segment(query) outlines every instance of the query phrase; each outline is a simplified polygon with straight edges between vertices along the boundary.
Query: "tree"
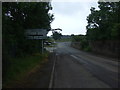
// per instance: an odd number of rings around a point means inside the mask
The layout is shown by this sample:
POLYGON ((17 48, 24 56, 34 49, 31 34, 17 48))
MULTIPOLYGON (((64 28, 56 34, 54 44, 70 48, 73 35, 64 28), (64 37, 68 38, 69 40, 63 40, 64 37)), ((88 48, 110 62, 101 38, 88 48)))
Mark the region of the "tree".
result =
POLYGON ((86 26, 87 30, 87 38, 90 40, 107 40, 114 39, 118 39, 118 34, 114 34, 114 35, 111 33, 119 33, 117 28, 116 30, 115 27, 119 27, 120 19, 119 20, 120 11, 119 13, 120 7, 120 2, 98 2, 99 6, 99 9, 101 10, 95 10, 95 8, 93 7, 89 10, 91 10, 91 14, 89 14, 88 18, 87 16, 88 25, 86 26))
POLYGON ((8 2, 10 3, 4 2, 3 5, 3 13, 2 11, 3 17, 2 16, 3 24, 3 46, 5 47, 3 51, 7 52, 9 56, 16 56, 22 54, 26 52, 26 53, 30 52, 30 53, 35 51, 36 49, 35 44, 37 44, 37 41, 30 40, 26 40, 25 37, 24 33, 26 29, 39 28, 46 29, 50 30, 50 24, 53 20, 53 14, 51 14, 50 15, 49 10, 53 10, 52 9, 50 2, 18 2, 8 2))
POLYGON ((48 29, 48 31, 51 27, 50 28, 50 23, 52 22, 54 18, 53 19, 53 14, 51 14, 50 15, 49 10, 53 10, 52 9, 50 2, 3 2, 2 5, 2 47, 2 56, 4 68, 3 66, 3 72, 4 76, 6 71, 9 66, 11 62, 10 59, 16 57, 20 57, 25 55, 30 54, 37 52, 38 52, 39 48, 38 47, 38 43, 40 48, 40 41, 36 40, 27 40, 25 37, 25 31, 26 29, 37 28, 48 29))
POLYGON ((56 40, 61 39, 62 34, 57 32, 58 31, 54 31, 53 34, 53 38, 56 40))

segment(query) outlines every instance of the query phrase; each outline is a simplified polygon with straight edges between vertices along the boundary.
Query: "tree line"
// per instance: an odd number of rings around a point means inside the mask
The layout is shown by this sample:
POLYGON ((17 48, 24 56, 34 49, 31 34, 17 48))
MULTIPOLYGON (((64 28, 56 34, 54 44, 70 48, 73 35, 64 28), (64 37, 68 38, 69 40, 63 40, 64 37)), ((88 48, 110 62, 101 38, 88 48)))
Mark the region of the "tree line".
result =
POLYGON ((5 68, 9 67, 11 61, 10 60, 11 58, 22 57, 26 55, 30 55, 34 53, 39 52, 41 48, 40 49, 41 43, 40 45, 41 41, 39 40, 30 40, 26 39, 25 34, 25 30, 28 29, 47 29, 49 31, 51 28, 50 24, 54 19, 54 15, 48 12, 51 10, 52 10, 51 2, 3 2, 2 5, 2 53, 3 65, 6 65, 3 67, 3 71, 8 70, 5 68))
POLYGON ((87 30, 87 39, 90 40, 118 40, 118 38, 120 35, 120 17, 119 19, 120 13, 120 2, 98 2, 99 6, 98 4, 99 10, 95 10, 94 6, 93 8, 92 6, 90 10, 91 11, 91 15, 90 13, 88 17, 87 16, 88 25, 86 26, 87 30))
MULTIPOLYGON (((99 41, 99 42, 103 41, 107 42, 108 40, 112 42, 115 41, 119 41, 120 31, 120 17, 119 19, 120 15, 120 2, 98 2, 98 7, 99 9, 97 10, 93 7, 92 6, 90 10, 91 12, 87 17, 86 19, 88 24, 86 27, 87 30, 86 35, 72 35, 72 40, 73 44, 75 42, 79 42, 81 46, 81 49, 88 51, 92 50, 89 44, 90 43, 94 43, 92 42, 99 41)), ((117 47, 113 47, 113 51, 114 49, 115 48, 117 47)))
POLYGON ((2 4, 2 27, 3 45, 3 53, 6 57, 6 54, 12 56, 18 56, 22 54, 23 53, 31 53, 35 51, 34 45, 36 45, 33 43, 38 43, 33 40, 28 40, 26 39, 24 34, 26 29, 31 29, 40 28, 49 30, 51 29, 50 24, 53 20, 53 14, 51 14, 50 15, 49 10, 52 10, 52 6, 51 6, 50 2, 23 2, 25 3, 19 2, 11 2, 7 3, 5 2, 3 3, 2 4))

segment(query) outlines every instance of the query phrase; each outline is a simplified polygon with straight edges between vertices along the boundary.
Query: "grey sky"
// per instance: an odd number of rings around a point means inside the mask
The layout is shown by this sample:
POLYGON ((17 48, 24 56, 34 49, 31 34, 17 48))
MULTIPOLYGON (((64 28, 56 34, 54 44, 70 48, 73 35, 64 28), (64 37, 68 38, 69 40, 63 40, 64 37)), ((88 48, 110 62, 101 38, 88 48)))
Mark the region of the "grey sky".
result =
MULTIPOLYGON (((77 35, 80 34, 84 34, 85 36, 86 32, 87 19, 86 21, 87 16, 90 14, 90 8, 93 7, 98 8, 98 5, 97 0, 89 2, 85 1, 87 2, 81 2, 83 1, 78 2, 74 1, 75 2, 55 2, 55 0, 52 0, 51 5, 52 3, 53 10, 51 11, 54 15, 55 19, 51 24, 52 29, 59 28, 60 28, 64 31, 60 32, 64 35, 69 35, 73 34, 77 35)), ((53 33, 49 32, 48 35, 50 35, 53 33)))

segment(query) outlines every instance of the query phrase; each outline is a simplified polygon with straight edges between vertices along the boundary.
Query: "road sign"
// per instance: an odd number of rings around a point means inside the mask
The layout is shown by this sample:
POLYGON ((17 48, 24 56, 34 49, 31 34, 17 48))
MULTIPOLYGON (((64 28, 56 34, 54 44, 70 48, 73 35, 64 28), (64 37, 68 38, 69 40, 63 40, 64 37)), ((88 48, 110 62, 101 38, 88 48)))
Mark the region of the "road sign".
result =
POLYGON ((28 40, 29 39, 46 39, 47 37, 47 33, 49 32, 45 29, 27 29, 25 33, 25 34, 28 40))

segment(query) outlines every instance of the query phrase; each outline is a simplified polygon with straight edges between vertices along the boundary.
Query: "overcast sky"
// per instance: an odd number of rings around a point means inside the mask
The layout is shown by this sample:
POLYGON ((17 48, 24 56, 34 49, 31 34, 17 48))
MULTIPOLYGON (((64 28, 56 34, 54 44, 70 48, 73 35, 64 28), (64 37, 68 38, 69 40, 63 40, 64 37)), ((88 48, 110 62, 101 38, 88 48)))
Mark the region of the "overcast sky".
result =
MULTIPOLYGON (((90 2, 82 0, 84 1, 76 1, 72 2, 74 1, 71 2, 66 0, 68 2, 55 2, 55 0, 52 0, 51 5, 52 3, 53 10, 50 12, 53 13, 55 18, 53 22, 51 24, 52 29, 59 28, 63 29, 62 30, 62 35, 69 35, 73 34, 77 35, 80 34, 84 34, 85 36, 86 32, 87 19, 86 21, 87 16, 90 14, 90 8, 92 7, 96 7, 94 8, 98 9, 98 4, 97 2, 98 0, 93 1, 93 0, 90 2)), ((52 32, 50 32, 49 31, 48 36, 52 35, 52 32)))

